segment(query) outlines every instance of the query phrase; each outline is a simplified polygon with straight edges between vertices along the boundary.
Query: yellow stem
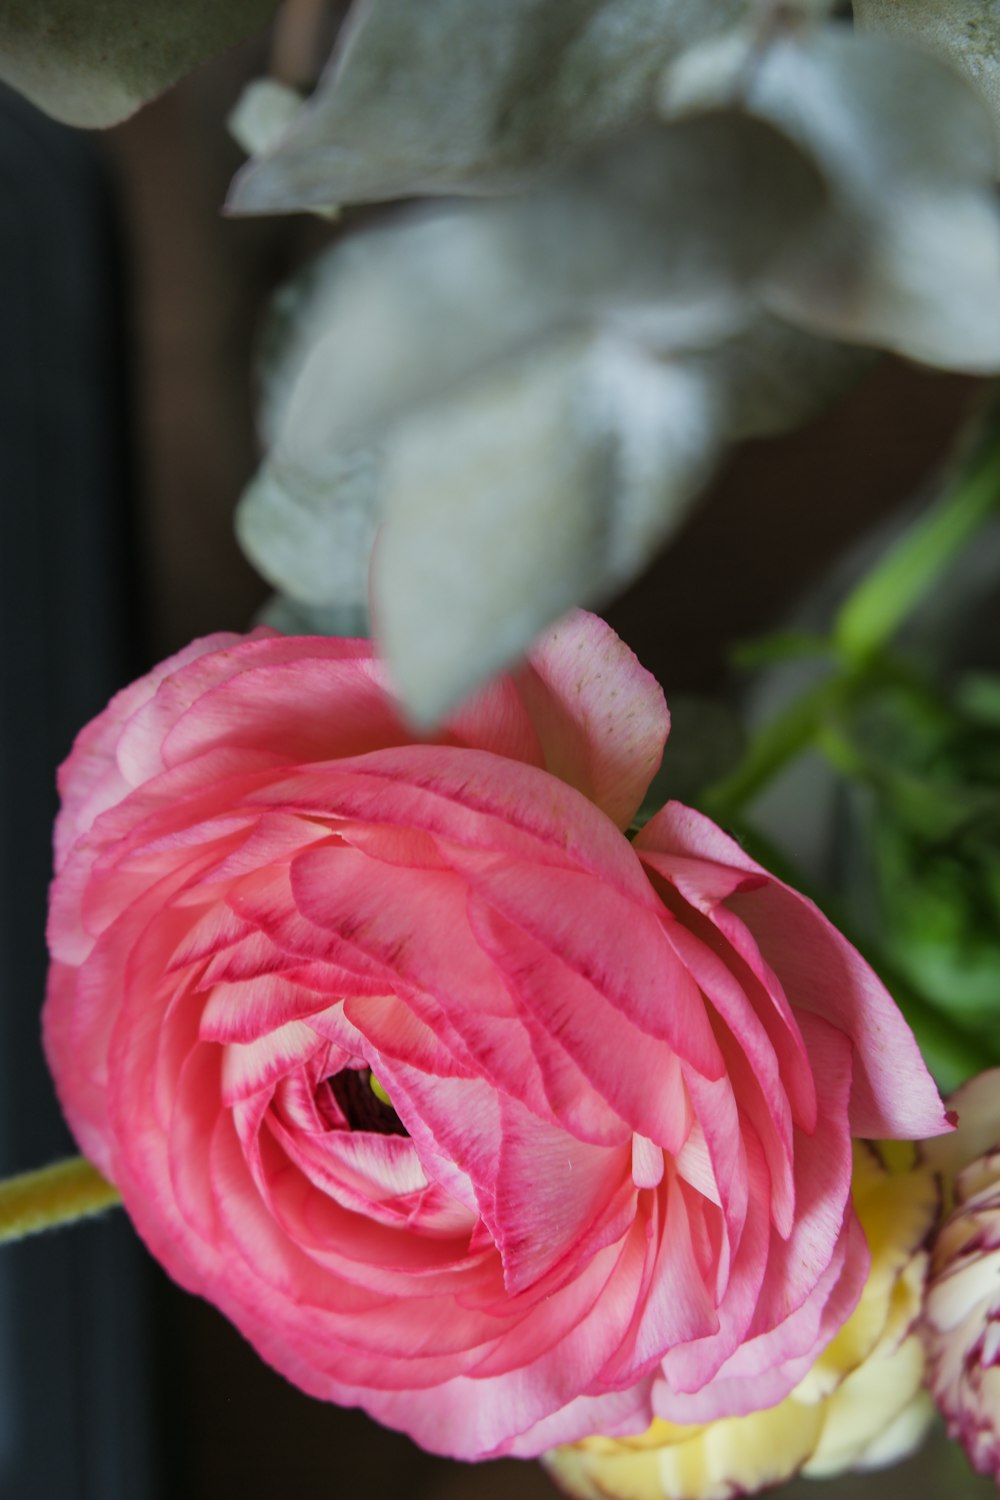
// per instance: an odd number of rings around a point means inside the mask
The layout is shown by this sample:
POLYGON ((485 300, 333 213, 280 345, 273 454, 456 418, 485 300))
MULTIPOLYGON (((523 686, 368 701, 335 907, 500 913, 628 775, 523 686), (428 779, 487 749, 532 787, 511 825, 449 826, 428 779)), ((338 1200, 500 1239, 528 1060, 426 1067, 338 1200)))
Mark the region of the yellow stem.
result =
POLYGON ((75 1157, 55 1163, 47 1167, 0 1181, 0 1243, 15 1240, 101 1212, 120 1203, 120 1196, 116 1188, 106 1181, 85 1158, 75 1157))

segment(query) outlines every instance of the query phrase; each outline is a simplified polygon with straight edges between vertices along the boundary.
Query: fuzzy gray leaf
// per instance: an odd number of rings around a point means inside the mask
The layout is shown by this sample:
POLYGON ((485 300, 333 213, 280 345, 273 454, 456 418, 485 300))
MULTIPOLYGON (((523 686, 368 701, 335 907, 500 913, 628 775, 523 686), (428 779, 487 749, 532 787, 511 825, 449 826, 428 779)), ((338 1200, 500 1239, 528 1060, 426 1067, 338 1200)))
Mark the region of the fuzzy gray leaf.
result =
POLYGON ((952 70, 914 48, 832 24, 802 38, 779 38, 760 51, 733 37, 694 51, 668 76, 662 106, 674 116, 739 98, 749 113, 786 131, 814 161, 830 187, 828 205, 768 275, 766 300, 772 309, 803 327, 844 340, 888 348, 933 364, 973 372, 1000 371, 1000 217, 994 191, 994 148, 987 116, 977 98, 952 70))
POLYGON ((76 126, 103 127, 119 122, 198 65, 263 26, 276 8, 277 0, 101 0, 8 0, 0 9, 0 78, 55 118, 76 126))
POLYGON ((1000 134, 1000 0, 854 0, 855 20, 862 29, 880 32, 902 41, 912 41, 957 67, 971 83, 991 112, 996 129, 1000 134))
MULTIPOLYGON (((817 206, 817 182, 788 143, 765 126, 717 116, 666 128, 653 127, 591 154, 531 195, 408 215, 337 245, 311 272, 304 289, 285 297, 268 339, 272 351, 264 372, 264 426, 272 451, 241 503, 237 529, 244 548, 265 576, 293 596, 315 603, 361 599, 367 589, 367 554, 389 488, 380 457, 393 448, 396 425, 425 410, 432 425, 456 391, 473 390, 559 344, 569 329, 599 329, 653 352, 709 343, 743 328, 750 314, 753 280, 781 243, 817 206), (736 232, 752 208, 752 231, 736 232)), ((564 586, 571 601, 588 597, 590 577, 575 577, 568 561, 564 586)), ((447 529, 433 541, 444 550, 458 545, 447 529)), ((568 447, 583 440, 574 429, 564 438, 568 447)))
POLYGON ((373 565, 372 587, 378 631, 396 685, 416 722, 431 725, 472 688, 521 654, 544 626, 581 599, 599 604, 636 571, 682 516, 708 472, 717 444, 717 417, 710 391, 699 380, 617 338, 598 336, 555 343, 539 355, 508 363, 493 376, 398 425, 386 444, 383 501, 384 529, 373 565))
POLYGON ((746 9, 746 0, 510 0, 487 6, 468 0, 357 0, 327 71, 308 104, 272 153, 248 165, 235 180, 229 207, 240 213, 282 212, 429 193, 490 193, 524 185, 541 167, 639 121, 649 113, 661 69, 687 45, 721 31, 746 9))

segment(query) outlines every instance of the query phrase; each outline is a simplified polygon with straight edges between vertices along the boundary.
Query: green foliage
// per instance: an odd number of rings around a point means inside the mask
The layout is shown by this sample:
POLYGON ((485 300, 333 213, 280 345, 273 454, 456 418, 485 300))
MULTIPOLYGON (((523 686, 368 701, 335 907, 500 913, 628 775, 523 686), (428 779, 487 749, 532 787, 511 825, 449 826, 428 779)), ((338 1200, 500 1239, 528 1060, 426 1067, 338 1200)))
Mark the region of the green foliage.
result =
MULTIPOLYGON (((856 756, 852 776, 871 790, 869 835, 882 940, 891 961, 929 1000, 968 1019, 983 1022, 1000 1042, 1000 723, 968 709, 960 692, 938 701, 903 687, 867 705, 852 729, 856 756)), ((1000 698, 1000 679, 979 679, 980 694, 986 684, 1000 698)))

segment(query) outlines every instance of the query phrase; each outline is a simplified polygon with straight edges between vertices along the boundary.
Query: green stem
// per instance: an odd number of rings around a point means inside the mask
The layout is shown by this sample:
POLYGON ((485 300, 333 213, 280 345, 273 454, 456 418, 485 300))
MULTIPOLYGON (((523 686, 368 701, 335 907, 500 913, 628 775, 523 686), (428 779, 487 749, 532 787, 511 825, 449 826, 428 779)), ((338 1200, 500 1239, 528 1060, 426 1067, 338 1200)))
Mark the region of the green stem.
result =
POLYGON ((726 777, 704 789, 698 804, 717 821, 730 822, 792 760, 811 745, 835 712, 877 684, 888 668, 878 655, 911 611, 992 514, 1000 508, 1000 397, 994 396, 984 423, 984 433, 940 501, 923 514, 879 563, 860 582, 843 602, 835 623, 833 642, 842 666, 806 691, 753 737, 742 763, 726 777))
POLYGON ((842 703, 850 686, 843 676, 826 677, 796 699, 754 736, 743 760, 730 774, 704 789, 697 800, 701 809, 718 822, 729 823, 781 769, 811 744, 825 718, 842 703))
POLYGON ((61 1161, 44 1168, 0 1181, 0 1243, 15 1240, 49 1228, 60 1226, 103 1211, 121 1202, 118 1191, 101 1176, 91 1164, 81 1156, 61 1161))
POLYGON ((883 647, 960 552, 1000 505, 1000 421, 995 398, 984 431, 952 484, 948 485, 940 500, 920 516, 880 562, 855 587, 840 608, 834 630, 834 640, 847 662, 864 662, 883 647))

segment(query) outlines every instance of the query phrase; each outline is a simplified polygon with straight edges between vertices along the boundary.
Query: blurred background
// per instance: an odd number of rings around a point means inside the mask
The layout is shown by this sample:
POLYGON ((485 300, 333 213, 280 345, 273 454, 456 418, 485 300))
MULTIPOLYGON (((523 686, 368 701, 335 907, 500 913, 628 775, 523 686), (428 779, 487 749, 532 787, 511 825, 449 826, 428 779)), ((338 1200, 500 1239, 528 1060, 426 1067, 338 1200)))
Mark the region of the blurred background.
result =
MULTIPOLYGON (((37 1032, 45 969, 43 931, 55 770, 79 728, 123 682, 202 632, 245 628, 268 592, 235 546, 231 514, 258 460, 252 349, 269 293, 331 233, 316 219, 230 220, 219 209, 241 157, 223 124, 244 83, 266 69, 267 39, 234 51, 102 137, 63 130, 8 93, 0 97, 0 393, 2 699, 0 883, 0 1173, 26 1169, 72 1151, 43 1065, 37 1032)), ((0 1262, 0 1495, 11 1500, 199 1500, 309 1494, 449 1500, 555 1494, 537 1465, 501 1463, 470 1468, 430 1457, 363 1417, 312 1402, 264 1366, 215 1310, 177 1291, 147 1257, 122 1217, 116 1216, 6 1249, 0 1262)), ((722 699, 731 692, 730 649, 806 609, 844 553, 909 502, 936 469, 977 394, 977 382, 883 359, 855 389, 796 434, 739 449, 665 554, 606 614, 677 705, 722 699)), ((788 1495, 970 1497, 995 1491, 971 1479, 958 1449, 939 1444, 891 1474, 790 1488, 788 1495)))

